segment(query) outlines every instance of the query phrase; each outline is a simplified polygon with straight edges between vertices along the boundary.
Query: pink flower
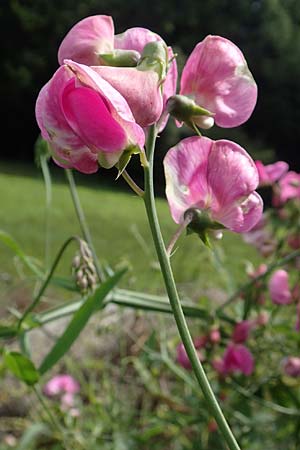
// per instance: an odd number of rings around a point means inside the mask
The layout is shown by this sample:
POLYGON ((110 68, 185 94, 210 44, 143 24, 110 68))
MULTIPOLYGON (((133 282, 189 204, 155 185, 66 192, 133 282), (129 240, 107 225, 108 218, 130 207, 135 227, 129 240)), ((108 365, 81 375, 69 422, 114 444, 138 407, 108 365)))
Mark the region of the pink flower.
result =
POLYGON ((53 377, 48 382, 44 387, 44 392, 48 397, 59 395, 68 394, 72 395, 78 393, 80 389, 79 383, 70 375, 66 374, 61 374, 53 377))
POLYGON ((246 320, 239 322, 235 327, 232 336, 232 341, 236 343, 241 343, 245 342, 248 338, 250 334, 250 332, 254 326, 255 325, 253 321, 247 320, 246 320))
POLYGON ((166 113, 162 115, 167 99, 176 92, 177 74, 177 68, 172 49, 168 47, 170 66, 165 79, 161 83, 157 73, 152 70, 142 71, 135 68, 142 55, 145 46, 151 42, 164 42, 160 36, 147 29, 139 27, 129 29, 118 35, 114 35, 114 26, 112 18, 104 15, 98 15, 85 18, 73 26, 61 43, 58 53, 59 64, 63 64, 65 59, 71 59, 77 62, 92 66, 98 66, 98 73, 122 94, 128 103, 138 124, 145 127, 155 123, 161 117, 160 131, 165 125, 167 120, 166 113), (114 67, 104 67, 100 70, 99 66, 107 66, 107 64, 114 67), (121 59, 120 62, 114 59, 114 55, 121 59), (107 62, 110 55, 112 60, 107 62))
MULTIPOLYGON (((187 370, 191 370, 192 368, 192 366, 189 359, 184 346, 183 343, 179 343, 176 350, 177 356, 177 361, 183 368, 187 370)), ((204 359, 203 355, 199 349, 198 348, 197 353, 200 360, 201 361, 205 360, 204 359)))
POLYGON ((219 223, 231 230, 237 232, 249 231, 261 218, 263 206, 261 197, 254 191, 258 184, 258 174, 254 163, 246 151, 236 144, 226 140, 214 141, 205 137, 191 137, 181 141, 178 145, 169 150, 164 160, 164 164, 166 179, 166 194, 173 219, 177 223, 183 223, 185 212, 191 209, 197 209, 209 215, 210 219, 219 223))
POLYGON ((197 44, 188 59, 183 69, 181 81, 180 94, 191 97, 200 106, 213 113, 216 124, 222 127, 235 127, 245 122, 251 115, 256 103, 257 97, 257 86, 249 70, 245 59, 242 53, 237 46, 230 41, 222 37, 209 35, 201 42, 197 44))
POLYGON ((285 373, 285 374, 291 377, 299 377, 300 375, 300 358, 298 357, 294 357, 290 356, 283 361, 283 369, 285 373))
POLYGON ((259 184, 260 186, 271 185, 275 182, 279 180, 288 170, 289 167, 287 163, 283 161, 279 161, 273 164, 265 165, 264 166, 262 162, 258 160, 255 162, 259 175, 259 184))
POLYGON ((286 203, 290 199, 296 198, 300 199, 300 174, 295 172, 291 171, 284 176, 279 180, 279 192, 275 196, 275 206, 286 203))
POLYGON ((288 274, 284 269, 279 269, 274 272, 269 281, 269 288, 271 299, 274 304, 279 304, 283 305, 286 304, 290 304, 293 300, 291 292, 289 288, 288 281, 288 274))
POLYGON ((51 79, 42 89, 39 94, 36 105, 36 118, 44 139, 49 142, 53 157, 57 164, 63 167, 72 167, 84 173, 92 173, 98 171, 98 163, 107 168, 111 167, 117 163, 124 150, 138 150, 143 147, 145 138, 143 130, 135 122, 129 107, 126 101, 121 94, 99 75, 89 67, 66 60, 67 64, 59 68, 51 79))
POLYGON ((253 357, 251 353, 246 346, 239 344, 230 343, 226 349, 222 359, 214 360, 212 364, 214 368, 220 375, 225 376, 234 373, 242 373, 247 376, 251 375, 254 369, 254 361, 253 357))

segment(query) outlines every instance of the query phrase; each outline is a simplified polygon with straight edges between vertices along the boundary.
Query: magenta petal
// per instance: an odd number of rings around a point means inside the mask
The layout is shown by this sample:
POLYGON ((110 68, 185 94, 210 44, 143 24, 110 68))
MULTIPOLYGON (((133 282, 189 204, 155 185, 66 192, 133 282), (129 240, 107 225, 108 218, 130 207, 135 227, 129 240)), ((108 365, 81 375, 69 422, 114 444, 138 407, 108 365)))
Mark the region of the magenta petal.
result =
POLYGON ((224 354, 223 361, 225 372, 230 373, 240 372, 247 376, 251 375, 254 369, 254 361, 253 357, 251 353, 246 346, 238 344, 229 344, 224 354))
POLYGON ((291 303, 293 300, 292 295, 289 288, 288 281, 288 274, 284 269, 279 269, 274 272, 269 281, 269 287, 271 299, 274 304, 280 304, 282 305, 291 303))
POLYGON ((63 65, 64 59, 71 59, 79 63, 90 65, 95 65, 99 64, 98 54, 105 53, 109 53, 113 50, 114 34, 114 25, 111 17, 103 15, 97 15, 88 17, 82 20, 75 25, 73 27, 64 38, 59 48, 58 55, 59 64, 63 65))
POLYGON ((76 134, 79 135, 83 142, 94 151, 102 150, 112 152, 123 149, 126 143, 126 136, 121 126, 113 119, 106 102, 103 99, 100 94, 87 87, 75 87, 75 81, 71 80, 66 86, 61 95, 61 103, 64 114, 69 124, 76 134))
POLYGON ((217 125, 224 127, 232 127, 237 126, 245 122, 250 116, 255 106, 257 98, 257 87, 249 70, 245 59, 241 51, 230 41, 224 38, 217 36, 207 36, 204 40, 197 45, 188 59, 182 73, 180 94, 190 96, 194 98, 197 104, 216 114, 214 118, 217 125))

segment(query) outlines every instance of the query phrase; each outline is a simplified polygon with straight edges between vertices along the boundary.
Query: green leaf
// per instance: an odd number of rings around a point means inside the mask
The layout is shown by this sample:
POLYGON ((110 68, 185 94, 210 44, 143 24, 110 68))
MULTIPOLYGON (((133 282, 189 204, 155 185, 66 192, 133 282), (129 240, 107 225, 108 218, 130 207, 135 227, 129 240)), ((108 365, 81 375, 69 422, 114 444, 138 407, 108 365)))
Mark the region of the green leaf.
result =
POLYGON ((19 379, 24 382, 28 385, 31 386, 37 383, 39 379, 39 373, 30 359, 17 352, 13 352, 5 351, 4 356, 4 362, 6 367, 19 379))
POLYGON ((22 437, 16 450, 27 450, 31 448, 35 444, 39 437, 43 435, 46 436, 51 436, 51 433, 49 429, 45 424, 41 423, 36 423, 32 425, 24 432, 24 433, 22 437))
POLYGON ((47 355, 43 361, 39 369, 41 374, 45 373, 55 365, 71 347, 87 323, 94 311, 101 307, 106 296, 115 286, 126 271, 128 269, 123 269, 115 274, 104 282, 94 293, 94 294, 87 298, 80 308, 76 311, 71 321, 62 335, 56 342, 54 346, 47 355))
POLYGON ((10 326, 6 326, 0 325, 0 339, 9 339, 17 336, 18 335, 18 331, 16 327, 10 326))
POLYGON ((2 230, 0 230, 0 241, 1 241, 14 252, 27 267, 29 269, 37 276, 40 278, 43 277, 43 273, 33 264, 31 260, 23 251, 18 244, 9 234, 2 230))

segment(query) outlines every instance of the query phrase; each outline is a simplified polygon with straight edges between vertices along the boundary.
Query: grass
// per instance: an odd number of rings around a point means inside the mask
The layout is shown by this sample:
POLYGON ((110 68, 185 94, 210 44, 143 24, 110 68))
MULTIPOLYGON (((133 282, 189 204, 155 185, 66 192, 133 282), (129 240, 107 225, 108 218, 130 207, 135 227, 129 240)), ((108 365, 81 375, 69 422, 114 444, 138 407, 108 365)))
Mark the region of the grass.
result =
MULTIPOLYGON (((105 183, 101 187, 101 173, 99 172, 96 183, 78 186, 79 194, 100 260, 115 268, 126 263, 129 268, 128 274, 123 281, 123 286, 154 293, 163 292, 163 285, 150 235, 142 201, 128 190, 122 191, 114 190, 105 183)), ((203 295, 209 296, 212 290, 227 287, 231 289, 245 279, 245 260, 257 262, 258 258, 254 250, 243 242, 240 236, 226 232, 223 240, 216 244, 216 252, 212 252, 204 246, 196 235, 181 238, 176 252, 172 258, 175 276, 180 288, 193 297, 198 298, 203 295), (220 266, 218 259, 223 262, 220 266)), ((2 193, 0 228, 11 234, 18 242, 27 254, 39 259, 43 263, 45 255, 45 189, 41 174, 32 168, 18 166, 14 168, 6 164, 0 170, 0 189, 2 193)), ((53 180, 53 197, 50 218, 50 255, 52 260, 65 240, 71 235, 81 234, 67 185, 60 170, 59 177, 53 180)), ((0 243, 0 282, 9 288, 18 277, 18 265, 10 250, 0 243)), ((170 216, 166 200, 158 199, 157 206, 161 224, 166 242, 177 229, 170 216)), ((73 255, 75 251, 74 246, 66 255, 59 269, 61 273, 69 274, 73 255)), ((79 177, 80 183, 84 182, 90 177, 79 177)))

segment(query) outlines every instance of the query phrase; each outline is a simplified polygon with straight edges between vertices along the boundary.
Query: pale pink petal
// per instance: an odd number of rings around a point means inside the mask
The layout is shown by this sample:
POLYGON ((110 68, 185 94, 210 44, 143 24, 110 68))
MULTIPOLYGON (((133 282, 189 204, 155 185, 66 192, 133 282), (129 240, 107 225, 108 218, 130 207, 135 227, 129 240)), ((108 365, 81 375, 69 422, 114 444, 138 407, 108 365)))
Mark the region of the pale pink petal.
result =
POLYGON ((103 15, 97 15, 88 17, 82 20, 75 25, 73 27, 64 38, 59 48, 58 55, 58 62, 62 65, 65 59, 71 59, 79 63, 90 65, 95 65, 99 64, 99 59, 98 55, 112 52, 114 40, 114 25, 111 17, 103 15))
POLYGON ((176 94, 178 73, 177 68, 177 64, 172 48, 168 46, 168 51, 169 61, 172 60, 169 66, 166 78, 163 84, 163 106, 164 110, 162 116, 159 121, 158 126, 158 131, 161 132, 165 127, 167 123, 169 116, 166 109, 166 103, 170 97, 176 94))
POLYGON ((182 73, 180 94, 191 96, 195 99, 196 103, 215 114, 214 118, 217 125, 224 127, 232 127, 237 126, 245 122, 251 115, 256 103, 257 97, 257 86, 249 70, 245 59, 241 51, 230 41, 224 38, 217 36, 207 36, 204 40, 197 45, 188 59, 182 73))
POLYGON ((135 50, 141 54, 144 48, 149 42, 162 41, 161 37, 157 34, 147 29, 140 27, 136 27, 128 29, 122 33, 114 36, 114 49, 131 50, 135 50))
POLYGON ((271 299, 274 304, 279 304, 283 305, 286 304, 290 304, 293 300, 291 292, 289 288, 288 281, 288 274, 284 269, 279 269, 274 272, 269 281, 269 288, 271 299))
POLYGON ((127 102, 121 94, 97 73, 92 68, 76 63, 72 61, 66 60, 65 63, 73 72, 81 84, 90 87, 101 94, 107 101, 112 116, 121 126, 126 132, 128 140, 128 145, 138 145, 141 149, 144 145, 145 137, 143 130, 135 121, 127 102))
POLYGON ((244 197, 245 199, 258 185, 258 175, 257 170, 253 161, 246 151, 238 145, 230 141, 224 140, 219 140, 214 143, 209 156, 208 169, 208 181, 214 193, 214 209, 225 208, 232 205, 232 203, 244 197))
POLYGON ((66 85, 61 95, 61 106, 67 121, 75 133, 80 136, 83 142, 94 151, 101 150, 109 152, 113 152, 121 150, 125 148, 127 139, 124 130, 112 116, 105 100, 99 93, 85 86, 79 87, 75 87, 75 79, 71 79, 66 85))
POLYGON ((164 166, 166 181, 166 194, 173 219, 177 223, 183 222, 185 210, 193 207, 206 208, 206 200, 210 197, 210 192, 207 183, 207 163, 208 157, 213 141, 207 138, 191 137, 183 140, 177 145, 169 150, 164 159, 164 166))
POLYGON ((300 198, 300 174, 297 173, 293 171, 289 171, 287 174, 282 177, 279 181, 279 203, 282 204, 289 200, 290 199, 296 198, 300 198))
POLYGON ((253 192, 244 200, 234 202, 230 204, 227 203, 225 207, 221 208, 218 210, 212 212, 212 217, 221 223, 227 228, 233 231, 240 233, 248 232, 250 230, 257 224, 261 217, 263 212, 263 202, 261 197, 257 192, 253 192))
POLYGON ((287 172, 289 167, 287 163, 283 161, 279 161, 273 164, 265 165, 260 161, 255 161, 255 164, 259 174, 259 182, 260 186, 269 185, 270 185, 277 181, 287 172))
POLYGON ((137 123, 142 127, 147 127, 158 121, 162 113, 163 105, 163 100, 159 84, 159 77, 157 73, 153 71, 141 71, 135 68, 115 67, 99 66, 93 68, 98 74, 112 85, 126 100, 130 108, 137 123))
POLYGON ((72 168, 76 169, 82 173, 89 174, 97 172, 99 168, 98 161, 98 154, 94 153, 87 147, 83 147, 79 149, 74 149, 60 148, 54 144, 50 144, 50 150, 53 158, 57 165, 64 168, 72 168))

